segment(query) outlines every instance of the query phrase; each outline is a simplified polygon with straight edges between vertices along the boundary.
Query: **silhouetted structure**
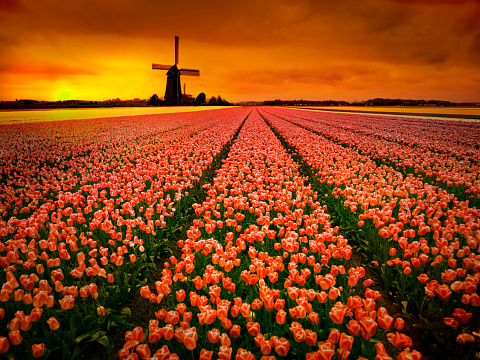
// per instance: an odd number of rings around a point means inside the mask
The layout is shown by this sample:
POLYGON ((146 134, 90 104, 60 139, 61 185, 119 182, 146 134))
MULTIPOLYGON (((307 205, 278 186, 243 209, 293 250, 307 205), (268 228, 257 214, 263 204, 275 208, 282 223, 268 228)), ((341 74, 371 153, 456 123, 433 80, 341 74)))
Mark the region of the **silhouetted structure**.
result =
POLYGON ((148 100, 147 105, 148 106, 160 106, 164 104, 164 101, 158 98, 157 94, 155 94, 148 100))
POLYGON ((181 86, 180 79, 180 74, 191 76, 199 76, 199 70, 181 68, 180 70, 177 66, 179 59, 179 37, 175 35, 175 62, 174 66, 157 64, 152 63, 152 69, 167 70, 167 82, 165 94, 165 105, 179 105, 182 98, 181 86))

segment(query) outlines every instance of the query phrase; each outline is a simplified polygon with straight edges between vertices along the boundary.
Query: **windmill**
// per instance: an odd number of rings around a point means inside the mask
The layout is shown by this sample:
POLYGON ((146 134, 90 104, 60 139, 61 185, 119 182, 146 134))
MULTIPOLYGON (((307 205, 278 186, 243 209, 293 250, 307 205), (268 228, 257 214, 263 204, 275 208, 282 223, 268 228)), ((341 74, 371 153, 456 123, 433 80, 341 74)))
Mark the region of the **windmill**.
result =
POLYGON ((180 79, 180 75, 195 76, 199 76, 200 74, 199 70, 180 68, 176 67, 179 61, 179 37, 175 35, 175 63, 173 66, 169 65, 164 65, 152 63, 152 69, 167 70, 167 82, 165 94, 165 103, 168 105, 178 105, 182 99, 182 95, 180 79))

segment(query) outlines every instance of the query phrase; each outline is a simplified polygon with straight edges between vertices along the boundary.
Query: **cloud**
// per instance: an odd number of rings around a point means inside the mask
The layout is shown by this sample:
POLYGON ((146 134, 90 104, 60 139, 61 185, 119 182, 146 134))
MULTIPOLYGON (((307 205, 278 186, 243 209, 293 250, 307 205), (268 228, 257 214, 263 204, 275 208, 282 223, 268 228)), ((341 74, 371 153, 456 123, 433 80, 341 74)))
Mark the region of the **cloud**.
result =
POLYGON ((21 1, 19 0, 4 0, 0 1, 0 12, 9 12, 16 11, 22 8, 21 1))
MULTIPOLYGON (((310 93, 333 91, 334 86, 344 89, 343 94, 355 89, 388 89, 387 80, 401 84, 428 77, 433 83, 440 70, 460 69, 455 76, 475 75, 480 58, 480 1, 412 0, 345 0, 329 1, 307 0, 245 0, 240 2, 179 0, 175 1, 141 0, 84 0, 80 1, 48 0, 0 0, 0 58, 4 61, 0 75, 0 97, 11 90, 2 90, 2 82, 7 75, 9 81, 32 79, 75 79, 77 85, 90 89, 92 78, 114 97, 122 83, 131 84, 135 81, 148 92, 166 80, 150 70, 150 62, 169 63, 173 60, 173 35, 180 35, 180 61, 182 66, 201 69, 201 78, 188 80, 189 87, 202 86, 205 92, 228 93, 233 101, 236 91, 247 94, 248 83, 260 97, 263 91, 303 92, 308 86, 310 93), (108 83, 116 85, 108 90, 108 83)), ((472 93, 476 88, 470 84, 472 93)))
POLYGON ((16 76, 20 75, 33 76, 40 78, 48 78, 53 79, 74 76, 99 75, 100 72, 89 67, 81 67, 50 63, 27 62, 17 63, 10 63, 2 62, 0 65, 0 72, 8 73, 9 75, 16 76))

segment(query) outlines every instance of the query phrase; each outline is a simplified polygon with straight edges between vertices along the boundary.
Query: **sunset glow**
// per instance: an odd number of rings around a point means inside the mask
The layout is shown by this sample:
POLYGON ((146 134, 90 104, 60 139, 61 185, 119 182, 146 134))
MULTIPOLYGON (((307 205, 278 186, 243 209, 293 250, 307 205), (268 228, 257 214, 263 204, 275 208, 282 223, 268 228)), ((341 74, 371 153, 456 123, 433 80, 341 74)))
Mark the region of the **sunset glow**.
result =
POLYGON ((174 35, 180 36, 180 67, 200 69, 201 77, 181 77, 187 84, 187 93, 197 96, 202 91, 209 97, 219 95, 230 101, 280 99, 340 100, 359 101, 377 97, 448 100, 462 102, 480 101, 480 2, 475 0, 371 0, 307 1, 279 0, 230 2, 208 1, 189 1, 117 0, 68 2, 57 0, 1 0, 0 8, 0 100, 30 99, 45 100, 81 99, 88 100, 148 98, 153 94, 164 95, 166 79, 165 71, 152 71, 151 63, 174 64, 174 35))

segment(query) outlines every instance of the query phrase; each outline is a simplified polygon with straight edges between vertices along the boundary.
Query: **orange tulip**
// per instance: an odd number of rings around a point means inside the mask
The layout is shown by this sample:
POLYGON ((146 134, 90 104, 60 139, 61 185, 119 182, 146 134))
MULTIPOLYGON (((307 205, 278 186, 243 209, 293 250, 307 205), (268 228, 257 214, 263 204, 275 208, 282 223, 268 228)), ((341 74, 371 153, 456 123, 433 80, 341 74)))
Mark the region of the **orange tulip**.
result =
POLYGON ((233 305, 230 311, 231 316, 236 317, 238 317, 240 311, 240 307, 236 305, 233 305))
POLYGON ((338 345, 339 348, 345 351, 349 351, 352 349, 354 340, 353 336, 350 336, 344 333, 343 332, 340 336, 339 342, 338 345))
POLYGON ((49 325, 50 329, 54 331, 58 329, 60 327, 60 323, 58 321, 55 317, 52 317, 47 320, 47 324, 49 325))
POLYGON ((390 329, 393 323, 393 317, 389 316, 390 315, 385 315, 381 317, 378 317, 378 323, 382 329, 390 329))
POLYGON ((404 348, 411 346, 412 346, 412 342, 411 338, 406 335, 405 334, 396 332, 391 338, 390 341, 393 345, 397 347, 404 348))
POLYGON ((231 358, 233 349, 230 347, 223 345, 221 346, 220 347, 218 353, 218 360, 230 360, 231 358))
POLYGON ((251 307, 254 310, 258 310, 263 306, 263 302, 259 299, 257 298, 252 302, 251 307))
MULTIPOLYGON (((209 351, 205 349, 202 349, 200 352, 200 356, 199 360, 211 360, 213 355, 213 351, 209 351)), ((161 357, 160 359, 162 359, 161 357)))
POLYGON ((472 315, 472 313, 467 313, 464 309, 458 308, 453 312, 453 318, 460 324, 466 324, 469 320, 472 315))
POLYGON ((181 289, 181 290, 176 291, 176 298, 178 302, 183 302, 185 300, 186 296, 185 290, 181 289))
POLYGON ((300 342, 304 341, 306 336, 305 330, 301 329, 295 329, 293 334, 294 336, 295 341, 300 342))
POLYGON ((239 348, 235 357, 235 360, 253 360, 255 357, 252 353, 242 348, 239 348))
POLYGON ((275 310, 279 311, 280 310, 284 309, 285 303, 285 299, 276 299, 274 306, 275 310))
POLYGON ((235 324, 235 326, 234 324, 230 330, 230 335, 232 338, 236 338, 240 336, 241 331, 241 327, 239 325, 235 324))
POLYGON ((328 338, 333 344, 336 344, 339 340, 341 334, 339 330, 334 328, 330 332, 328 338))
POLYGON ((34 358, 38 358, 44 355, 45 351, 45 344, 43 343, 39 343, 41 344, 33 344, 32 347, 32 353, 34 358))
POLYGON ((184 339, 184 328, 180 326, 174 330, 174 337, 178 342, 183 343, 184 339))
POLYGON ((251 313, 250 304, 246 303, 243 303, 240 308, 240 312, 244 318, 249 317, 251 313))
POLYGON ((404 326, 404 320, 401 318, 397 318, 395 321, 394 325, 395 329, 400 330, 402 330, 404 326))
POLYGON ((283 310, 281 310, 277 312, 276 317, 276 322, 279 324, 284 324, 286 320, 286 312, 283 310))
POLYGON ((2 336, 0 336, 0 354, 5 353, 8 351, 9 347, 9 342, 7 338, 2 336))
POLYGON ((315 346, 317 341, 317 333, 308 329, 306 330, 305 331, 305 343, 310 346, 315 346))
POLYGON ((216 343, 219 339, 220 335, 220 331, 216 328, 211 330, 207 333, 207 335, 209 342, 214 343, 216 343))
POLYGON ((419 360, 422 358, 422 354, 414 349, 412 352, 408 351, 404 350, 406 351, 403 351, 399 354, 397 359, 400 360, 419 360))
POLYGON ((467 342, 473 342, 475 341, 475 337, 473 335, 466 333, 462 333, 458 335, 456 339, 457 343, 461 344, 465 344, 467 342))
POLYGON ((19 330, 14 330, 9 332, 9 336, 10 344, 15 345, 17 345, 21 343, 22 341, 23 340, 19 330))
POLYGON ((452 293, 448 285, 444 284, 442 284, 437 287, 435 291, 438 297, 443 300, 446 301, 449 299, 452 293))
POLYGON ((164 331, 165 330, 163 335, 165 340, 167 340, 167 341, 172 339, 174 335, 174 329, 172 324, 168 324, 163 327, 164 331))
POLYGON ((141 359, 146 359, 149 357, 150 357, 151 352, 149 347, 148 344, 141 344, 136 347, 136 352, 141 359))
POLYGON ((328 342, 324 342, 319 345, 319 350, 317 351, 318 357, 318 359, 323 360, 331 360, 335 354, 334 347, 331 343, 328 342))
POLYGON ((184 331, 183 342, 185 346, 188 350, 192 350, 196 348, 198 336, 195 328, 191 328, 189 329, 184 331))
POLYGON ((168 311, 166 316, 164 321, 173 325, 176 325, 180 320, 178 311, 174 310, 169 310, 171 311, 168 311))
POLYGON ((231 341, 227 334, 225 333, 223 333, 221 334, 219 340, 220 338, 221 345, 230 346, 231 342, 231 341))
POLYGON ((169 350, 167 345, 163 345, 161 349, 160 347, 159 351, 158 349, 154 355, 156 357, 159 359, 167 359, 171 354, 169 350))
POLYGON ((346 326, 349 332, 352 336, 358 336, 361 332, 361 327, 358 321, 352 319, 349 322, 346 326))
POLYGON ((367 340, 371 338, 375 333, 378 325, 376 321, 373 319, 369 317, 365 317, 364 319, 360 321, 361 330, 361 334, 363 338, 367 340))
POLYGON ((270 341, 268 341, 263 338, 260 342, 260 349, 263 355, 267 355, 270 354, 272 345, 271 345, 270 341))
POLYGON ((151 328, 150 330, 149 328, 148 341, 148 342, 152 343, 156 343, 157 342, 163 337, 164 329, 162 328, 151 328))
POLYGON ((337 324, 341 324, 344 320, 344 317, 347 309, 339 306, 335 306, 333 307, 332 307, 329 313, 329 315, 332 321, 337 324))
POLYGON ((10 325, 9 326, 10 330, 19 330, 21 325, 21 321, 20 319, 15 317, 10 321, 10 325))
POLYGON ((307 317, 311 324, 315 325, 319 323, 320 320, 319 317, 318 313, 314 312, 312 312, 308 314, 307 317))
POLYGON ((205 312, 205 323, 207 324, 211 324, 215 321, 217 317, 216 314, 217 314, 216 310, 208 309, 205 312))
POLYGON ((279 338, 281 339, 277 339, 275 346, 275 351, 278 355, 283 357, 287 355, 290 347, 290 343, 284 338, 279 338))

